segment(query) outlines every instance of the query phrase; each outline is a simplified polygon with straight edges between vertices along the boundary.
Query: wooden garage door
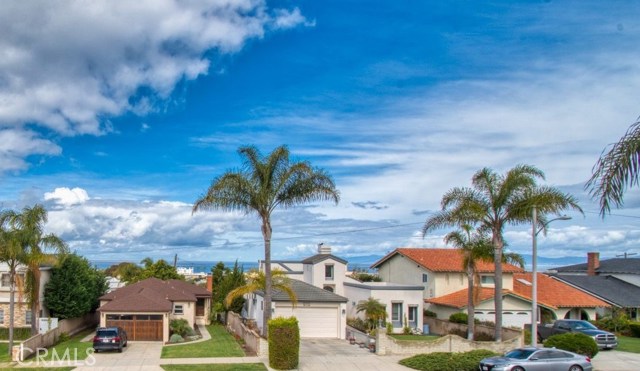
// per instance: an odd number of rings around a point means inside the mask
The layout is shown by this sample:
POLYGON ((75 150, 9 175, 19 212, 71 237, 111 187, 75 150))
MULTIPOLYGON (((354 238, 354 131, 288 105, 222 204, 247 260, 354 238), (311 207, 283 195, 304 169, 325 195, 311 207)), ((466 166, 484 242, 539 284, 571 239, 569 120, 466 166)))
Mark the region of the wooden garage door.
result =
POLYGON ((163 341, 163 324, 162 315, 107 315, 106 322, 106 327, 114 327, 118 326, 123 328, 127 332, 128 340, 137 341, 163 341))
POLYGON ((340 338, 338 315, 338 309, 335 307, 331 308, 323 307, 309 307, 297 306, 293 311, 298 320, 300 329, 300 336, 307 338, 340 338))

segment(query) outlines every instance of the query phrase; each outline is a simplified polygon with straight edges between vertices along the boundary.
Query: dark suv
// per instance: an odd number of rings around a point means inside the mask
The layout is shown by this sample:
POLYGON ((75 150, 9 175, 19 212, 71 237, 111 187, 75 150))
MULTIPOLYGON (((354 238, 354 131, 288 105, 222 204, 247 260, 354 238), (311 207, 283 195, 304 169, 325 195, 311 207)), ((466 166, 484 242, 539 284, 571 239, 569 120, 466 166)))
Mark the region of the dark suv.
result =
POLYGON ((103 350, 116 350, 121 353, 123 348, 127 346, 127 335, 125 331, 120 327, 101 327, 96 330, 96 334, 93 340, 93 348, 96 353, 103 350))

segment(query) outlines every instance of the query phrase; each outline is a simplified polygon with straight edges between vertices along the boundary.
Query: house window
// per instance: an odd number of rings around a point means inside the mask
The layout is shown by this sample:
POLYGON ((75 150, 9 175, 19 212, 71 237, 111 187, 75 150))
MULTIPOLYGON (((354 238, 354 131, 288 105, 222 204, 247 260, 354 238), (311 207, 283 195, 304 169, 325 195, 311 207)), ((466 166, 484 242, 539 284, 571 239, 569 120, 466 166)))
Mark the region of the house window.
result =
POLYGON ((0 324, 4 324, 4 310, 2 309, 0 309, 0 324))
POLYGON ((428 282, 428 274, 423 273, 422 276, 422 282, 424 283, 428 282))
POLYGON ((174 305, 174 314, 179 315, 184 314, 184 312, 183 305, 174 305))
POLYGON ((416 306, 409 306, 408 319, 408 320, 414 328, 417 324, 418 310, 418 307, 416 306))
POLYGON ((484 285, 494 285, 495 283, 495 281, 494 276, 488 276, 484 275, 482 276, 481 277, 481 284, 484 285))
POLYGON ((32 322, 32 312, 33 311, 29 310, 25 312, 25 323, 30 325, 32 322))
POLYGON ((1 275, 1 286, 4 287, 10 287, 10 274, 6 273, 1 275))
POLYGON ((392 322, 394 325, 394 327, 400 327, 402 324, 402 303, 392 303, 392 322))
POLYGON ((334 265, 325 265, 325 279, 328 280, 333 280, 334 278, 334 265))

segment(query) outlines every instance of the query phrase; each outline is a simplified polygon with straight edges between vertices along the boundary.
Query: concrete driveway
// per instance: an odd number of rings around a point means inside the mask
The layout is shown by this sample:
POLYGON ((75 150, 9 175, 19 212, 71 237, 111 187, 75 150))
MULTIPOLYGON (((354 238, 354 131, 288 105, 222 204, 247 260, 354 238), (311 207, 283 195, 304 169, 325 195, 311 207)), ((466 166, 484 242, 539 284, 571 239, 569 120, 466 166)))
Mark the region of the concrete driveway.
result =
POLYGON ((640 354, 634 353, 624 352, 613 350, 601 351, 592 359, 592 363, 596 371, 633 371, 640 370, 640 354))
POLYGON ((412 370, 398 364, 399 359, 407 358, 404 356, 378 356, 371 352, 367 349, 361 348, 357 345, 351 345, 347 340, 327 339, 301 339, 299 370, 306 371, 349 370, 388 370, 392 371, 401 370, 412 370))

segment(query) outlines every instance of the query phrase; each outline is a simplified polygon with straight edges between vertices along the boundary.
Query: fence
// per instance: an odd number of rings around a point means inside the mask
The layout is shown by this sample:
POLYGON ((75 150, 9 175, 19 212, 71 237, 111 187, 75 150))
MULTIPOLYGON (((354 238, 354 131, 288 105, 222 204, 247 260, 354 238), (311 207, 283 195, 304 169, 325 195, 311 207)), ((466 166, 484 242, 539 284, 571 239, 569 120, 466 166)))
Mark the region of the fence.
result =
MULTIPOLYGON (((455 323, 430 317, 424 317, 424 324, 428 324, 430 333, 441 335, 445 335, 454 332, 467 332, 467 325, 463 324, 455 323)), ((503 340, 511 340, 517 338, 523 339, 523 333, 522 329, 515 329, 502 327, 502 336, 503 340)), ((483 325, 476 325, 473 331, 477 334, 483 334, 489 337, 493 337, 494 333, 494 327, 483 325)), ((520 344, 524 346, 524 343, 520 344)))
POLYGON ((434 340, 428 341, 398 340, 388 336, 381 331, 377 334, 376 341, 376 354, 381 355, 411 355, 436 352, 464 352, 479 349, 484 349, 493 351, 497 353, 504 353, 507 351, 520 346, 522 339, 521 337, 500 342, 478 341, 471 341, 456 335, 446 335, 434 340))
POLYGON ((236 313, 229 311, 227 317, 227 329, 235 335, 243 339, 246 348, 252 352, 259 356, 268 356, 268 344, 267 340, 262 338, 256 331, 250 328, 244 323, 242 318, 236 313))
POLYGON ((43 334, 38 334, 26 340, 19 345, 13 347, 12 352, 12 361, 22 361, 35 353, 38 349, 51 347, 58 341, 60 334, 65 333, 72 335, 84 329, 97 325, 99 320, 98 313, 89 313, 82 317, 70 319, 59 320, 58 327, 43 334))

